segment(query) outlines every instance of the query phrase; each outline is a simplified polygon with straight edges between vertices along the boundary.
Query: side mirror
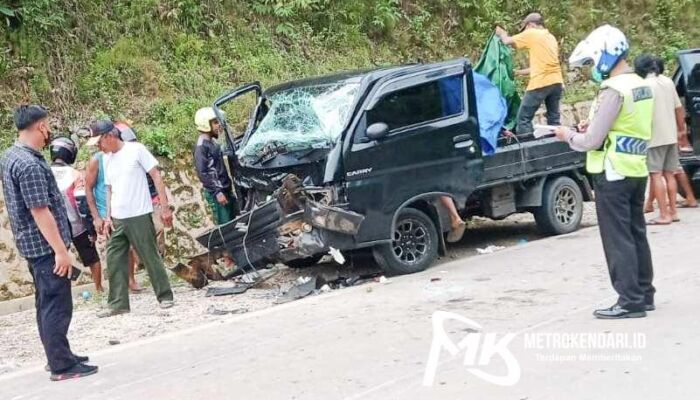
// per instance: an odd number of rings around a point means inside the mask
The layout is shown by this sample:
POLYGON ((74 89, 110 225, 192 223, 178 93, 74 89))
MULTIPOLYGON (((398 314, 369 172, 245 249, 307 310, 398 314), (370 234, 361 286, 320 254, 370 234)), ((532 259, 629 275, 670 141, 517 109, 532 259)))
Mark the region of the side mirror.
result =
POLYGON ((382 122, 378 122, 371 125, 367 128, 366 133, 367 138, 373 140, 377 140, 387 135, 389 131, 389 128, 387 124, 382 122))

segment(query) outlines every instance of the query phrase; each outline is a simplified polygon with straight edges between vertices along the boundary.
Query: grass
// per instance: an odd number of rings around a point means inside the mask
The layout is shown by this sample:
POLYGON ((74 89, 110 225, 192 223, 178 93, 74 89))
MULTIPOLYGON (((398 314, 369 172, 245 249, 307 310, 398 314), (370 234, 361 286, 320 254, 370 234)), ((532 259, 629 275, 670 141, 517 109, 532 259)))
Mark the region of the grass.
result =
MULTIPOLYGON (((630 36, 634 56, 643 51, 658 54, 671 61, 678 49, 700 45, 700 0, 624 0, 612 3, 602 0, 545 2, 530 0, 497 1, 447 0, 249 0, 144 0, 140 1, 68 0, 0 0, 0 10, 10 10, 13 15, 0 13, 0 122, 0 150, 10 145, 15 138, 10 111, 19 102, 40 102, 50 107, 57 134, 84 126, 93 118, 104 116, 131 120, 141 138, 156 154, 173 159, 188 155, 196 137, 192 120, 195 109, 208 105, 221 93, 249 81, 259 80, 266 86, 286 80, 338 71, 409 62, 441 60, 466 55, 476 61, 496 22, 514 31, 521 16, 536 8, 545 15, 549 29, 560 39, 563 59, 594 26, 607 22, 620 26, 630 36)), ((591 98, 596 88, 579 81, 567 83, 566 102, 575 102, 591 98)), ((240 126, 248 114, 247 104, 241 102, 228 111, 230 120, 240 126)), ((524 55, 517 56, 520 66, 526 62, 524 55)))

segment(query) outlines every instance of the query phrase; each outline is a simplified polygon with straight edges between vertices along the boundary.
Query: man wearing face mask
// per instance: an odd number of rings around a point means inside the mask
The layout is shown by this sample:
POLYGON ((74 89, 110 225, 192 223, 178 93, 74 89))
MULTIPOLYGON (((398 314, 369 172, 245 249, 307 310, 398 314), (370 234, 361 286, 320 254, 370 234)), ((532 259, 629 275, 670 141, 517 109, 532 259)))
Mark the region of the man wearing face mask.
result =
POLYGON ((581 126, 582 133, 573 132, 562 126, 556 130, 556 138, 569 144, 572 149, 587 153, 586 167, 593 180, 599 227, 612 284, 619 296, 617 303, 607 309, 595 310, 594 317, 605 319, 632 318, 645 317, 647 312, 655 309, 654 302, 653 271, 651 255, 646 233, 646 222, 644 216, 644 199, 648 173, 647 166, 647 146, 652 134, 652 123, 654 102, 652 89, 647 82, 636 74, 626 61, 629 45, 624 33, 608 24, 596 29, 583 41, 577 45, 569 61, 571 67, 579 67, 592 64, 592 78, 602 85, 592 108, 589 126, 581 126))
POLYGON ((48 361, 52 381, 82 377, 96 373, 98 367, 82 364, 88 361, 87 357, 80 357, 72 353, 67 337, 73 309, 69 276, 71 272, 73 261, 68 251, 71 240, 71 228, 62 195, 50 168, 40 151, 51 143, 51 135, 48 125, 48 113, 41 105, 21 105, 14 112, 14 121, 19 133, 17 142, 2 155, 1 164, 4 197, 18 251, 27 261, 34 281, 38 330, 48 361))

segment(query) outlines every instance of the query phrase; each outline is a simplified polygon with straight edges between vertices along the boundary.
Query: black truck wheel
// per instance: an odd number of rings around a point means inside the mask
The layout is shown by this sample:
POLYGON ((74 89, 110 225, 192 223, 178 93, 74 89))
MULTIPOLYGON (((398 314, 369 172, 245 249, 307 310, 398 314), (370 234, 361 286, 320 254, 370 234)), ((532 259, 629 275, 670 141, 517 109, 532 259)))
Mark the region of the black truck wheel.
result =
POLYGON ((288 266, 288 267, 297 269, 300 268, 306 268, 315 265, 323 258, 323 254, 318 254, 311 257, 304 258, 288 261, 284 264, 288 266))
POLYGON ((582 218, 583 210, 583 200, 581 190, 575 181, 568 177, 559 177, 549 181, 545 184, 542 196, 542 205, 533 212, 538 228, 541 233, 548 235, 558 235, 572 232, 578 229, 582 218))
POLYGON ((392 242, 377 246, 373 250, 373 254, 376 261, 385 273, 389 275, 398 275, 414 273, 424 270, 437 260, 438 253, 438 238, 437 231, 433 222, 425 213, 413 208, 407 208, 400 211, 395 224, 393 232, 392 242))

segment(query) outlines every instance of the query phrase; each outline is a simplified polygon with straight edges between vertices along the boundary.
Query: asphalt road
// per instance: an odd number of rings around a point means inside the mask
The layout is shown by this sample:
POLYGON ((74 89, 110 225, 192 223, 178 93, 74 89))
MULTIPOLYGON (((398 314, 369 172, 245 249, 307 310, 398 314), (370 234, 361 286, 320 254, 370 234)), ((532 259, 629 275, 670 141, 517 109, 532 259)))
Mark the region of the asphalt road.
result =
POLYGON ((698 399, 700 395, 696 380, 700 350, 700 320, 696 314, 700 296, 700 271, 697 253, 700 212, 682 210, 682 222, 669 226, 650 227, 649 234, 655 262, 658 309, 643 319, 611 321, 593 319, 591 312, 597 307, 611 305, 616 299, 609 282, 597 228, 588 228, 570 235, 531 242, 488 255, 466 258, 439 265, 423 273, 391 279, 389 283, 358 286, 124 345, 91 354, 101 373, 81 380, 53 383, 39 365, 0 377, 0 399, 258 399, 616 399, 698 399), (469 318, 437 325, 447 336, 434 361, 432 386, 425 386, 426 370, 434 337, 433 321, 436 310, 451 313, 452 318, 469 318), (445 349, 455 344, 454 357, 445 349))

